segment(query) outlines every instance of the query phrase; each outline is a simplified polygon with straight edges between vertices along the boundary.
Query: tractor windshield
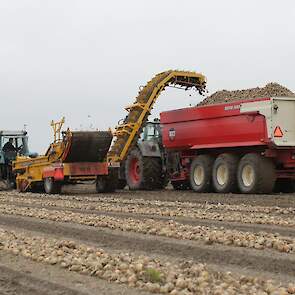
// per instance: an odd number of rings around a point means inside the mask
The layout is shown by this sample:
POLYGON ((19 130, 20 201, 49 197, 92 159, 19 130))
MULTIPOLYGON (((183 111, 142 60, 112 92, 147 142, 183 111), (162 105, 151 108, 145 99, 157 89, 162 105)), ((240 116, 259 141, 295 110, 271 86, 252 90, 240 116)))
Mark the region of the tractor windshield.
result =
POLYGON ((19 136, 15 137, 11 136, 4 136, 3 139, 2 144, 2 148, 4 148, 6 144, 8 144, 10 140, 12 145, 15 149, 15 151, 16 151, 21 155, 26 155, 29 153, 28 148, 28 139, 25 135, 24 137, 19 136))
POLYGON ((160 134, 159 133, 158 124, 152 123, 147 123, 145 127, 144 126, 143 131, 140 137, 141 142, 142 140, 147 141, 152 140, 156 138, 159 138, 160 134))
POLYGON ((157 129, 155 124, 148 124, 146 128, 147 128, 147 140, 159 137, 159 134, 158 129, 157 129))

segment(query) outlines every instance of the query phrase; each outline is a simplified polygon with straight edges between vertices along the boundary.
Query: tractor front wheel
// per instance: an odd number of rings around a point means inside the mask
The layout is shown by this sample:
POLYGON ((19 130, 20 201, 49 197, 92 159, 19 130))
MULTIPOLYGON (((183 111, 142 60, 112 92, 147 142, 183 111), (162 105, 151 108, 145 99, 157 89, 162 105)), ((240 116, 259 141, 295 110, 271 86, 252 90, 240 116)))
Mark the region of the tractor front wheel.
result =
POLYGON ((125 163, 125 175, 127 184, 131 190, 154 190, 163 189, 167 184, 167 179, 163 172, 161 159, 156 157, 143 157, 139 149, 134 149, 129 154, 125 163))

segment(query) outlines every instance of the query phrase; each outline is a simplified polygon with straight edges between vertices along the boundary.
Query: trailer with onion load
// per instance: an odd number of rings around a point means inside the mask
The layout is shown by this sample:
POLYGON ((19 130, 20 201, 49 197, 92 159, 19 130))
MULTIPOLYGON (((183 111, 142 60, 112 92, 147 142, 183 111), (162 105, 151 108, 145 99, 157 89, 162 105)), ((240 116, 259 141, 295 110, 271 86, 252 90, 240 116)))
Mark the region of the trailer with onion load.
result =
POLYGON ((222 104, 180 109, 161 113, 160 118, 162 129, 163 144, 166 154, 165 164, 168 175, 174 188, 179 190, 192 188, 195 192, 242 193, 269 193, 275 190, 286 192, 294 192, 295 168, 295 99, 286 97, 273 97, 240 101, 222 104))

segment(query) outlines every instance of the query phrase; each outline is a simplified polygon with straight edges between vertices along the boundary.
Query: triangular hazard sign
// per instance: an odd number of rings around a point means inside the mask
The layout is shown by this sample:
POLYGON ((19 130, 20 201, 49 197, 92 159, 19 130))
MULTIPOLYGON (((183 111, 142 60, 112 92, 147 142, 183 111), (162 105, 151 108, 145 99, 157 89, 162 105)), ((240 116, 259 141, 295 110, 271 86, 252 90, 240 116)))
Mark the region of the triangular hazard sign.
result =
POLYGON ((278 126, 277 126, 274 131, 274 137, 283 137, 283 133, 280 127, 278 126))

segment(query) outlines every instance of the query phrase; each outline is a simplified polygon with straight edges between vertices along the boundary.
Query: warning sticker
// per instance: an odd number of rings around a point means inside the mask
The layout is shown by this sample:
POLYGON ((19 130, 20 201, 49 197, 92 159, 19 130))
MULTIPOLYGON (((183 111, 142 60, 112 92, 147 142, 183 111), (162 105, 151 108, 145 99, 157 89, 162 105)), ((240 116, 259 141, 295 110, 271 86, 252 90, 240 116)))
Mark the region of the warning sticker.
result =
POLYGON ((173 141, 174 140, 176 136, 176 132, 174 128, 171 128, 169 131, 169 135, 168 133, 170 141, 173 141))

